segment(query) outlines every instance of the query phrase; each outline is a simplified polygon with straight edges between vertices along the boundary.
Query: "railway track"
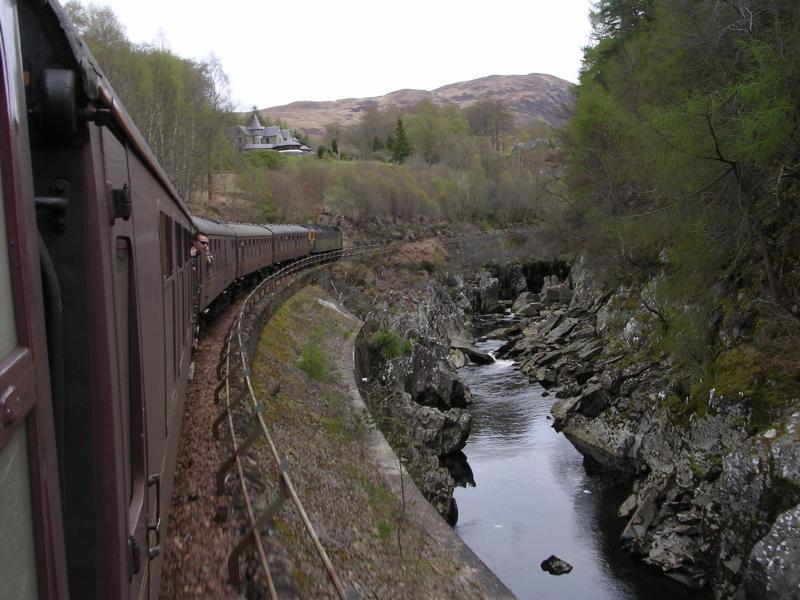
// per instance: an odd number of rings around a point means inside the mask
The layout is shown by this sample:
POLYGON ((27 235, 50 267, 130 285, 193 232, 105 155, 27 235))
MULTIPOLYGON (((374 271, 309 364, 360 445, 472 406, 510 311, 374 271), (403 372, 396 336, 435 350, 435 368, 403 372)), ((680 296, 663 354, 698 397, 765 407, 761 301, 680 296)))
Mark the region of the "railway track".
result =
MULTIPOLYGON (((408 242, 364 246, 301 259, 266 277, 245 296, 220 314, 209 331, 210 341, 202 346, 203 355, 198 354, 196 362, 206 364, 205 368, 198 370, 199 387, 205 386, 205 393, 199 393, 194 405, 187 399, 187 410, 200 410, 205 420, 193 424, 206 430, 199 434, 185 426, 181 442, 181 455, 192 452, 192 444, 183 440, 215 440, 217 452, 206 452, 213 459, 205 466, 203 484, 207 492, 211 484, 215 489, 214 499, 207 497, 203 503, 196 503, 196 515, 182 520, 187 524, 209 523, 209 506, 213 503, 212 520, 229 522, 214 539, 223 548, 207 547, 194 549, 205 555, 199 575, 191 576, 186 570, 199 562, 178 558, 174 549, 167 557, 164 588, 167 593, 188 592, 186 580, 203 581, 204 591, 197 584, 192 593, 206 593, 220 597, 238 597, 236 590, 241 583, 241 556, 253 546, 269 598, 279 598, 262 532, 288 502, 297 511, 324 567, 333 590, 341 600, 350 600, 360 597, 355 589, 346 586, 336 571, 317 534, 294 487, 288 462, 275 444, 262 414, 264 398, 258 398, 250 378, 249 362, 258 333, 264 322, 262 317, 273 301, 280 299, 280 292, 289 289, 327 264, 369 254, 393 251, 408 242), (259 515, 242 461, 250 448, 260 440, 265 441, 273 458, 279 492, 259 515), (244 509, 244 520, 219 499, 225 494, 231 473, 235 473, 244 509), (219 344, 219 352, 213 372, 216 380, 213 397, 209 398, 211 352, 214 344, 219 344), (224 583, 210 581, 209 573, 224 579, 224 583), (227 453, 223 453, 220 441, 227 443, 227 453), (208 428, 208 417, 213 414, 213 425, 208 428), (233 530, 245 532, 236 539, 233 530), (225 439, 221 441, 223 429, 227 429, 225 439)), ((493 237, 522 234, 532 228, 519 228, 450 237, 440 241, 447 245, 458 245, 493 237)), ((185 475, 179 471, 176 477, 176 493, 172 508, 178 515, 181 511, 179 490, 186 489, 185 475)), ((180 541, 187 534, 179 532, 171 536, 179 552, 186 546, 180 541)))

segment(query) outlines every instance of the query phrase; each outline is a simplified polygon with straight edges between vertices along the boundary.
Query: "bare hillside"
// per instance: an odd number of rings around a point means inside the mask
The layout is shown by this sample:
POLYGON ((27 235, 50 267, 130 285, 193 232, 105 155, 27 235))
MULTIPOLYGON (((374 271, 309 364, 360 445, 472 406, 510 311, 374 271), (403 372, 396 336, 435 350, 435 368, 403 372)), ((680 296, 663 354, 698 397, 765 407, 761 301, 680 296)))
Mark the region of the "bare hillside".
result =
POLYGON ((493 75, 469 81, 450 84, 431 91, 406 89, 371 98, 353 98, 319 102, 301 101, 282 106, 266 108, 259 111, 261 115, 286 122, 292 128, 305 130, 311 136, 324 136, 326 124, 337 123, 343 126, 350 126, 359 122, 364 111, 372 105, 382 108, 393 106, 404 108, 410 107, 427 98, 440 105, 455 104, 462 108, 482 99, 499 99, 505 102, 519 125, 527 125, 536 120, 542 120, 553 126, 563 125, 573 106, 573 84, 556 76, 535 73, 526 75, 493 75))

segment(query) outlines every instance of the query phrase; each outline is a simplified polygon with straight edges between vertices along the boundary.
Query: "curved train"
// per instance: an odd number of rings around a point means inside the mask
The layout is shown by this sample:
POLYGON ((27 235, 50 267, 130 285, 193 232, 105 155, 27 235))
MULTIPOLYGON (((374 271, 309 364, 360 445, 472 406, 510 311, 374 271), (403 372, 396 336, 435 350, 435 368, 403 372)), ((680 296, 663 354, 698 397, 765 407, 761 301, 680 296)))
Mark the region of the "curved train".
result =
POLYGON ((269 269, 306 256, 331 252, 342 248, 342 237, 340 228, 330 225, 242 224, 230 223, 194 216, 192 220, 197 232, 204 234, 209 238, 209 251, 215 260, 210 265, 205 261, 198 261, 196 267, 198 302, 198 310, 202 313, 213 313, 229 301, 230 294, 240 285, 248 285, 260 279, 269 269))
POLYGON ((138 598, 158 598, 166 527, 194 333, 193 306, 210 312, 228 300, 230 288, 288 260, 341 247, 341 232, 334 227, 226 224, 190 215, 61 8, 54 0, 0 0, 0 367, 0 598, 138 598), (212 265, 189 258, 192 239, 198 231, 208 234, 215 259, 212 265))

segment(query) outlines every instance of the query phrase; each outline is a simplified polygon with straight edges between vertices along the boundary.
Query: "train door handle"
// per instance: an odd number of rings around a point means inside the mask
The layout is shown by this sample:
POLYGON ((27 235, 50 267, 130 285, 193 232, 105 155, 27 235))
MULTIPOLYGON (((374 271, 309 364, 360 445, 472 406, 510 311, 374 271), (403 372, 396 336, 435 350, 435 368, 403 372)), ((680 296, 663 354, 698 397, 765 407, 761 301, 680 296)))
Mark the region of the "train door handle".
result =
POLYGON ((147 532, 148 558, 152 560, 160 555, 160 529, 161 525, 160 510, 160 474, 153 474, 148 476, 148 487, 156 486, 156 520, 154 524, 147 523, 147 532), (156 545, 150 548, 150 532, 155 532, 156 536, 156 545))

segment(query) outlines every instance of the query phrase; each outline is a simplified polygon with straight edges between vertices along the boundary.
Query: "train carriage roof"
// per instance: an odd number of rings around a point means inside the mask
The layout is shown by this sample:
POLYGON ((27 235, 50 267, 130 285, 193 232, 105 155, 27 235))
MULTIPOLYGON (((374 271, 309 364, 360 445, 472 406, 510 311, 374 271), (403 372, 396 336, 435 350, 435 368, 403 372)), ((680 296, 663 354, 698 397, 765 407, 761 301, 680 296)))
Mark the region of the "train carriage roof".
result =
POLYGON ((267 224, 263 226, 269 229, 274 233, 278 235, 297 234, 307 234, 309 230, 305 227, 297 225, 279 224, 267 224))
POLYGON ((231 226, 226 223, 206 218, 196 216, 192 216, 192 220, 196 228, 202 233, 209 235, 234 237, 236 235, 231 226))
POLYGON ((233 231, 237 237, 270 237, 273 233, 266 227, 261 225, 238 223, 230 223, 228 225, 233 231))

